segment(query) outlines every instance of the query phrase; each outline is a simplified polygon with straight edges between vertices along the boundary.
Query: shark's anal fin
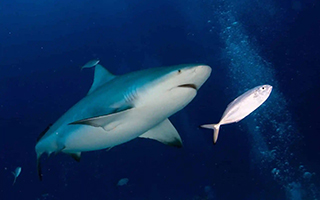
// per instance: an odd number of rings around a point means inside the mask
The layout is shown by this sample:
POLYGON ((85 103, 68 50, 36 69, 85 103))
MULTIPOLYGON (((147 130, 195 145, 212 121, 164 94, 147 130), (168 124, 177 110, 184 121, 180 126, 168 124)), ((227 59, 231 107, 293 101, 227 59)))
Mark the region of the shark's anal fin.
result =
POLYGON ((131 108, 120 112, 96 117, 85 119, 69 123, 69 125, 88 125, 96 127, 100 127, 107 131, 113 130, 115 128, 119 125, 120 125, 122 121, 125 121, 126 117, 126 116, 133 117, 132 114, 134 112, 129 112, 133 110, 131 109, 135 109, 135 108, 131 108))
POLYGON ((93 83, 87 95, 91 94, 94 91, 98 88, 111 80, 116 76, 112 74, 109 71, 99 64, 98 63, 95 67, 94 78, 93 83))
POLYGON ((166 120, 165 120, 153 128, 149 130, 143 134, 138 137, 143 138, 153 139, 158 141, 162 143, 167 145, 176 147, 181 148, 182 146, 182 141, 180 136, 175 128, 167 118, 166 120))
POLYGON ((75 161, 80 162, 81 156, 81 152, 76 152, 78 153, 68 153, 75 161))

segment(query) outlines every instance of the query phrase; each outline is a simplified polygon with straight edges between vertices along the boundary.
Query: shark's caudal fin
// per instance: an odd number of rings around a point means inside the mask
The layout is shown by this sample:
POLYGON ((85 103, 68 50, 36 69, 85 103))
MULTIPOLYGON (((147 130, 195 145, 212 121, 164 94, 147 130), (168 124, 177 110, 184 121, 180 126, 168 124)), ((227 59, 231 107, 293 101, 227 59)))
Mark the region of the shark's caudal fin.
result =
MULTIPOLYGON (((42 173, 41 169, 40 158, 42 154, 43 153, 37 153, 37 170, 40 182, 42 179, 42 173)), ((49 124, 41 133, 38 137, 37 140, 38 143, 42 138, 45 135, 52 125, 53 124, 49 124)))
MULTIPOLYGON (((43 177, 41 165, 40 158, 42 154, 37 154, 37 169, 39 180, 42 181, 43 177)), ((66 153, 68 154, 75 160, 78 162, 80 162, 81 154, 81 152, 76 152, 78 153, 66 153)), ((15 179, 14 181, 13 185, 15 183, 15 179)), ((63 149, 60 151, 57 152, 61 152, 63 149)))
POLYGON ((219 132, 220 124, 208 124, 204 125, 201 125, 200 127, 209 129, 213 129, 214 130, 213 137, 213 144, 216 144, 218 137, 219 132))
POLYGON ((39 180, 42 181, 42 177, 43 177, 42 173, 40 160, 41 154, 38 154, 37 157, 37 169, 39 180))
POLYGON ((116 76, 112 74, 109 71, 99 64, 98 63, 95 67, 94 78, 93 83, 88 93, 88 95, 90 94, 98 88, 111 80, 116 76))

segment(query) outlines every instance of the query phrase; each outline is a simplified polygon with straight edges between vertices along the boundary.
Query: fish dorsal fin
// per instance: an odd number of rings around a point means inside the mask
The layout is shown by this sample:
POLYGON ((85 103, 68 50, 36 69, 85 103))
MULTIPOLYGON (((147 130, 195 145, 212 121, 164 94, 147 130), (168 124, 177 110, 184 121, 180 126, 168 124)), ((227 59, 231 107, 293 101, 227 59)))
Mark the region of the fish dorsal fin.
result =
POLYGON ((179 148, 182 147, 182 141, 180 136, 175 128, 167 118, 166 120, 165 120, 153 128, 149 130, 143 134, 138 137, 143 138, 153 139, 158 141, 162 143, 170 146, 179 147, 179 148))
POLYGON ((112 74, 106 69, 101 65, 99 64, 98 63, 95 67, 94 78, 93 83, 88 93, 88 95, 90 94, 98 88, 111 80, 116 76, 112 74))

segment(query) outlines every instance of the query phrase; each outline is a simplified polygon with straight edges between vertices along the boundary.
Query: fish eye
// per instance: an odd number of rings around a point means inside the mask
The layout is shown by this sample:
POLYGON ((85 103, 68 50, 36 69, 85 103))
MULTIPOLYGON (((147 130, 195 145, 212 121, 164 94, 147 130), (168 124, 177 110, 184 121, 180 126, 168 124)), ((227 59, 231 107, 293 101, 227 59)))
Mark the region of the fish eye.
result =
POLYGON ((266 89, 264 88, 266 87, 262 86, 262 90, 266 89))
POLYGON ((181 70, 179 68, 178 73, 181 73, 181 70))

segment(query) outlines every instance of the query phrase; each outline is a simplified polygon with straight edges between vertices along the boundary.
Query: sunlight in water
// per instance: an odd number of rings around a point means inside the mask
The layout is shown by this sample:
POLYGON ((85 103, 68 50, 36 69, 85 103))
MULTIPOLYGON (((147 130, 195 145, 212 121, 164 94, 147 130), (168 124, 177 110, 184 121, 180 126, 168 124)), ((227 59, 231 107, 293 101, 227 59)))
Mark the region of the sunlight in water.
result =
POLYGON ((237 18, 237 8, 229 4, 220 7, 218 19, 221 26, 220 36, 225 45, 222 53, 223 59, 228 62, 229 76, 230 81, 234 90, 232 95, 236 96, 253 87, 263 84, 272 84, 274 89, 270 97, 264 105, 257 111, 251 114, 252 116, 242 122, 246 124, 252 145, 251 153, 252 155, 252 165, 259 168, 262 174, 268 173, 286 190, 287 198, 296 200, 306 198, 315 200, 317 191, 315 186, 311 181, 313 174, 305 170, 303 166, 297 166, 295 155, 289 150, 293 143, 301 140, 301 135, 296 128, 290 112, 287 107, 288 105, 284 96, 281 92, 277 80, 275 80, 273 66, 259 55, 259 49, 253 38, 249 36, 244 28, 237 18))

